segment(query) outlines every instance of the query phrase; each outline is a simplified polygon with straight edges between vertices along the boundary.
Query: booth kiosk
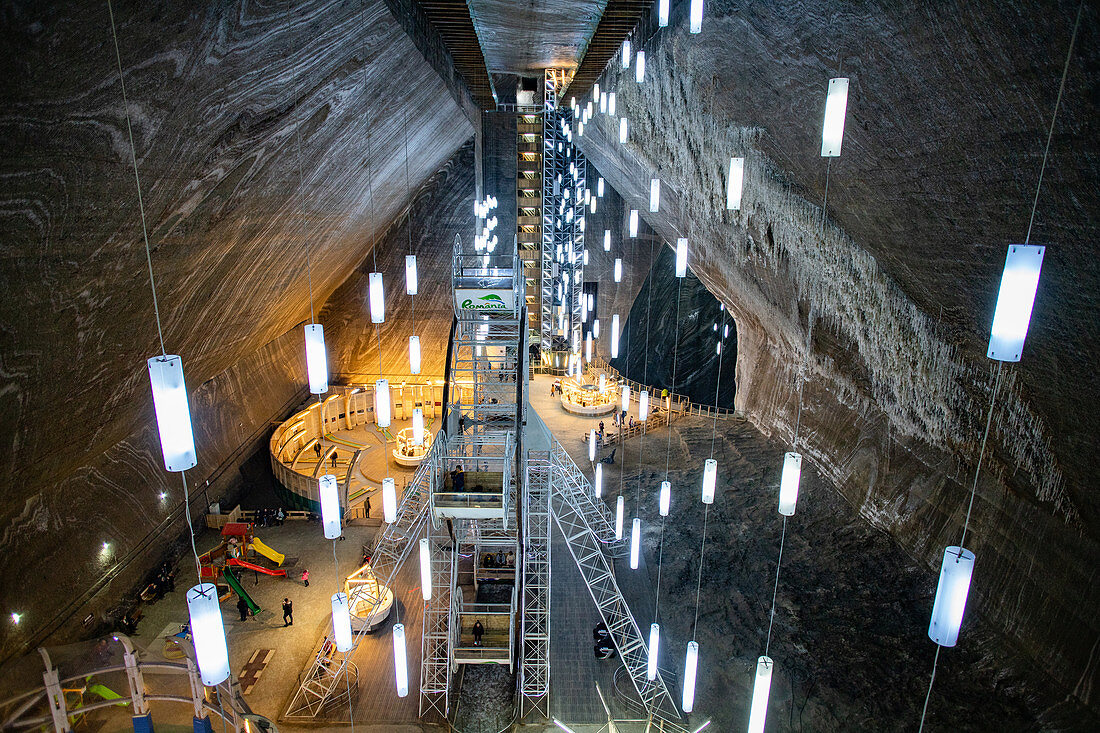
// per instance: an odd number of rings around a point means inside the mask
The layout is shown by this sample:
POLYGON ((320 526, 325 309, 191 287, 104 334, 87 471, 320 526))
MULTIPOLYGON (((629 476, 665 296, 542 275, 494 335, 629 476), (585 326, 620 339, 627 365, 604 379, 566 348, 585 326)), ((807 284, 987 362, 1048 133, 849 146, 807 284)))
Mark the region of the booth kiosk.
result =
POLYGON ((602 390, 598 384, 578 383, 575 378, 561 381, 561 402, 563 409, 570 413, 585 416, 599 416, 612 413, 617 409, 618 401, 618 392, 617 381, 607 380, 602 390))
POLYGON ((397 445, 392 451, 393 459, 401 466, 414 468, 418 466, 431 448, 433 437, 426 428, 423 432, 423 441, 421 445, 415 445, 412 428, 405 428, 396 433, 397 445))

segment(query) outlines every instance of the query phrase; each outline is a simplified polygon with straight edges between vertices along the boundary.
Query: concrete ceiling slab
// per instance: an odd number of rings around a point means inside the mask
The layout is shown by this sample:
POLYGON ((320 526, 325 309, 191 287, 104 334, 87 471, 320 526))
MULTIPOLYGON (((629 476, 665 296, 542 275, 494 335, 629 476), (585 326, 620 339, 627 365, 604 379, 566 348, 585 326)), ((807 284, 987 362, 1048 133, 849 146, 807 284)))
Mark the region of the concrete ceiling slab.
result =
POLYGON ((534 72, 547 68, 575 68, 607 5, 607 0, 469 0, 468 4, 489 71, 520 74, 534 72))

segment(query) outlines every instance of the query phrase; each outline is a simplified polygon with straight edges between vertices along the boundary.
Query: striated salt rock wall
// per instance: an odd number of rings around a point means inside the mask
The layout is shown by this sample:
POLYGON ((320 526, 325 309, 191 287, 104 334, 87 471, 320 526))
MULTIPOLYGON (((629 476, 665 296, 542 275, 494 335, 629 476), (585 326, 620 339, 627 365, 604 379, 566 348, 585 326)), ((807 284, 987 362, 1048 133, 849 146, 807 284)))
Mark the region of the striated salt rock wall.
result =
MULTIPOLYGON (((887 531, 934 572, 944 545, 959 541, 994 377, 984 344, 1006 243, 1022 239, 1037 174, 1031 148, 1040 153, 1061 63, 1058 53, 1043 56, 1043 73, 983 63, 937 76, 943 58, 980 58, 994 38, 1012 36, 1020 15, 1035 23, 1035 39, 1065 52, 1073 15, 1002 4, 933 13, 921 4, 892 10, 880 5, 859 16, 812 4, 791 2, 772 7, 708 4, 705 32, 695 37, 676 24, 647 41, 647 75, 643 86, 611 63, 600 87, 617 90, 619 111, 630 118, 631 142, 620 147, 612 121, 599 117, 578 140, 581 149, 666 241, 690 237, 692 271, 729 307, 738 324, 737 403, 765 433, 791 440, 799 422, 797 446, 868 520, 887 531), (853 81, 844 156, 832 164, 827 217, 821 211, 826 163, 817 156, 825 85, 840 58, 853 81), (963 140, 941 140, 930 127, 971 114, 974 107, 1007 105, 1014 110, 986 127, 959 127, 963 140), (747 157, 743 211, 725 211, 725 168, 733 154, 747 157), (654 216, 644 207, 649 177, 662 177, 662 210, 654 216), (1014 134, 1018 155, 974 156, 1014 134), (993 214, 1013 207, 1011 227, 993 214), (980 45, 964 29, 981 27, 980 45), (799 382, 806 382, 799 416, 799 382), (1047 86, 1027 85, 1035 75, 1047 86)), ((1096 267, 1078 243, 1095 232, 1096 180, 1074 166, 1067 147, 1095 161, 1095 138, 1078 137, 1087 118, 1079 64, 1068 85, 1061 153, 1051 152, 1057 183, 1049 181, 1036 241, 1054 241, 1025 360, 1005 371, 967 543, 979 556, 970 607, 1007 634, 1071 694, 1095 708, 1100 622, 1092 612, 1100 598, 1092 577, 1100 559, 1096 505, 1078 446, 1095 434, 1096 379, 1081 365, 1097 336, 1095 303, 1082 309, 1053 307, 1069 281, 1095 294, 1096 267)))
MULTIPOLYGON (((352 4, 316 0, 272 7, 247 3, 120 3, 114 9, 167 351, 182 355, 193 402, 200 464, 187 474, 194 487, 232 474, 253 431, 282 416, 304 383, 300 324, 310 319, 309 255, 314 307, 318 309, 363 259, 372 242, 407 205, 406 174, 414 191, 449 159, 475 132, 450 85, 438 75, 381 0, 352 4)), ((5 380, 0 399, 0 527, 0 550, 9 560, 0 571, 4 600, 27 615, 18 630, 0 626, 0 659, 36 642, 58 610, 56 593, 41 593, 41 582, 74 597, 121 571, 116 563, 142 552, 148 531, 175 536, 181 526, 162 527, 180 508, 179 477, 165 474, 155 439, 145 359, 159 352, 127 129, 106 4, 8 3, 0 36, 7 65, 0 121, 0 221, 5 254, 0 273, 0 360, 5 380), (100 555, 103 541, 112 543, 108 558, 100 555)), ((112 586, 88 608, 96 612, 119 598, 112 586)))

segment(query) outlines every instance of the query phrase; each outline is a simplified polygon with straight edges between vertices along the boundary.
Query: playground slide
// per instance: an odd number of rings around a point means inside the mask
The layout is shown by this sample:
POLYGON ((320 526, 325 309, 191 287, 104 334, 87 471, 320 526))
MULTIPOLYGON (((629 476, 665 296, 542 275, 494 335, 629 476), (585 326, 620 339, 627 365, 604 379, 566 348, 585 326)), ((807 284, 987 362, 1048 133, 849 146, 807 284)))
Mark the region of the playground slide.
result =
POLYGON ((286 576, 287 572, 285 569, 271 570, 255 564, 235 558, 231 558, 227 561, 230 566, 241 567, 272 576, 286 576))
POLYGON ((236 576, 230 567, 225 567, 222 572, 224 578, 229 585, 239 596, 245 600, 248 606, 254 615, 260 613, 261 609, 243 588, 236 576))
POLYGON ((249 545, 253 550, 273 561, 277 565, 281 566, 285 559, 285 555, 277 552, 262 542, 257 538, 254 537, 249 545))

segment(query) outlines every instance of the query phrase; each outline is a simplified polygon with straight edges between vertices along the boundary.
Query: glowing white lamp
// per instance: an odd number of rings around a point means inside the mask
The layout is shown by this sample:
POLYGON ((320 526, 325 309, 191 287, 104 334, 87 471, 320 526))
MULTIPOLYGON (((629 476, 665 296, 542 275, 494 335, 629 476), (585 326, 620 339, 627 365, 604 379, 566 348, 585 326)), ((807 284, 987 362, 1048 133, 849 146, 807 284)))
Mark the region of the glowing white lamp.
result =
POLYGON ((660 179, 656 178, 652 178, 651 181, 650 194, 649 209, 651 213, 659 212, 660 198, 660 179))
POLYGON ((624 412, 628 410, 630 405, 631 393, 630 387, 627 385, 623 385, 621 392, 621 408, 624 412))
POLYGON ((604 196, 604 192, 605 182, 603 177, 598 177, 597 188, 597 196, 602 198, 604 196))
POLYGON ((629 561, 631 569, 637 569, 639 565, 640 553, 640 530, 641 526, 639 517, 632 520, 632 526, 629 561))
POLYGON ((744 178, 744 157, 731 157, 730 160, 727 182, 727 209, 732 210, 739 210, 741 206, 744 178))
POLYGON ((611 116, 615 116, 616 112, 616 92, 610 92, 608 99, 608 114, 611 116))
POLYGON ((701 32, 701 27, 703 16, 703 0, 691 0, 689 16, 689 31, 693 34, 697 34, 701 32))
POLYGON ((589 461, 595 461, 596 453, 596 431, 592 429, 589 436, 589 461))
POLYGON ((596 498, 602 497, 602 485, 603 481, 602 470, 602 463, 596 463, 593 487, 594 485, 594 494, 596 498))
POLYGON ((385 319, 384 308, 384 297, 382 275, 380 272, 373 272, 369 274, 368 282, 369 290, 369 306, 371 318, 371 322, 376 324, 383 323, 385 319))
POLYGON ((382 482, 382 494, 384 519, 386 523, 392 523, 396 521, 397 517, 397 504, 395 480, 391 477, 385 477, 382 482))
POLYGON ((989 358, 1001 361, 1015 362, 1020 360, 1028 329, 1045 251, 1044 246, 1009 245, 996 306, 987 353, 989 358))
POLYGON ((166 470, 179 472, 195 466, 197 460, 181 357, 177 355, 163 355, 151 358, 147 362, 162 453, 166 470))
POLYGON ((414 445, 419 446, 423 446, 425 435, 425 426, 423 413, 423 409, 418 407, 413 409, 412 422, 412 440, 414 445))
POLYGON ((694 641, 690 641, 687 646, 683 679, 682 702, 682 710, 686 713, 690 713, 693 709, 698 658, 698 644, 694 641))
POLYGON ((591 331, 586 334, 585 343, 585 359, 586 363, 591 362, 592 356, 593 344, 592 339, 592 335, 591 331))
POLYGON ((331 602, 333 629, 333 637, 336 648, 341 652, 349 652, 353 646, 349 604, 347 595, 341 591, 331 596, 331 602))
POLYGON ((429 541, 426 537, 419 540, 419 550, 420 572, 422 592, 422 596, 425 601, 431 600, 432 594, 431 567, 431 561, 429 541))
POLYGON ((319 496, 321 508, 323 532, 326 539, 337 539, 342 535, 341 524, 341 516, 338 493, 338 484, 336 476, 329 474, 319 477, 319 496))
POLYGON ((631 209, 629 216, 629 237, 637 237, 638 231, 639 212, 636 210, 631 209))
POLYGON ((384 379, 380 379, 375 382, 375 391, 374 395, 376 424, 380 427, 388 427, 391 423, 391 401, 388 380, 384 379))
POLYGON ((215 686, 229 677, 229 660, 218 594, 215 583, 201 583, 189 589, 186 596, 191 632, 202 682, 207 686, 215 686))
POLYGON ((716 486, 717 472, 717 463, 716 459, 708 458, 704 464, 704 471, 702 483, 702 495, 701 499, 704 504, 713 504, 716 486))
POLYGON ((647 419, 649 403, 649 395, 648 390, 642 389, 639 394, 639 404, 638 413, 639 421, 644 421, 647 419))
POLYGON ((599 388, 600 392, 604 392, 606 385, 606 374, 602 372, 599 375, 599 388))
POLYGON ((773 663, 772 659, 766 656, 762 656, 758 658, 750 713, 750 717, 748 729, 749 733, 763 733, 766 717, 771 684, 773 663))
POLYGON ((829 82, 823 126, 821 156, 826 157, 838 157, 841 153, 848 93, 849 78, 833 78, 829 82))
POLYGON ((659 516, 668 516, 670 509, 671 489, 671 485, 669 481, 662 481, 659 494, 659 516))
POLYGON ((658 5, 658 27, 667 27, 669 20, 669 7, 670 3, 669 0, 659 0, 658 5))
POLYGON ((603 91, 600 95, 600 99, 599 108, 600 113, 606 114, 607 110, 607 93, 603 91))
POLYGON ((626 144, 628 137, 628 121, 625 116, 620 118, 619 131, 619 144, 626 144))
POLYGON ((617 358, 619 353, 619 318, 618 314, 613 314, 610 339, 611 339, 610 349, 612 358, 617 358))
POLYGON ((592 336, 595 338, 599 338, 600 332, 600 323, 599 319, 594 319, 592 325, 592 336))
POLYGON ((611 245, 611 234, 610 230, 605 230, 604 235, 603 241, 603 245, 604 251, 610 251, 611 245))
POLYGON ((802 456, 798 453, 788 452, 785 454, 780 486, 779 513, 786 516, 792 516, 795 511, 799 488, 802 456))
POLYGON ((621 64, 623 69, 629 69, 631 62, 631 43, 629 39, 625 39, 622 44, 621 64))
POLYGON ((645 70, 645 64, 646 56, 644 50, 639 50, 636 54, 635 81, 640 84, 644 82, 645 70))
POLYGON ((651 681, 655 679, 657 670, 658 655, 660 632, 659 623, 652 623, 650 628, 649 641, 647 652, 647 679, 651 681))
POLYGON ((396 689, 398 697, 403 698, 407 696, 409 687, 408 680, 405 628, 403 624, 398 623, 393 626, 393 643, 396 689))
POLYGON ((406 289, 407 294, 412 295, 416 295, 418 291, 416 255, 407 255, 405 259, 406 289))
POLYGON ((622 262, 621 258, 616 258, 614 264, 614 282, 618 283, 621 282, 622 276, 622 262))
POLYGON ((410 373, 414 375, 420 374, 421 370, 421 346, 419 337, 415 335, 409 337, 409 349, 410 373))
POLYGON ((327 357, 322 324, 311 323, 305 325, 306 366, 310 392, 314 394, 321 394, 328 391, 328 376, 327 357))
MULTIPOLYGON (((584 248, 582 256, 582 262, 584 266, 588 266, 589 262, 589 252, 587 248, 584 248)), ((593 205, 595 202, 595 198, 592 201, 593 205)))
POLYGON ((685 238, 678 238, 675 253, 675 273, 676 277, 681 278, 686 276, 687 266, 687 248, 688 240, 685 238))
POLYGON ((971 581, 975 557, 974 553, 958 546, 948 546, 944 553, 928 634, 933 641, 941 646, 952 647, 956 645, 971 581))
POLYGON ((616 507, 615 532, 616 541, 622 539, 624 518, 624 496, 617 496, 616 507))

